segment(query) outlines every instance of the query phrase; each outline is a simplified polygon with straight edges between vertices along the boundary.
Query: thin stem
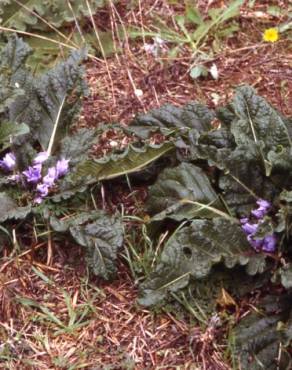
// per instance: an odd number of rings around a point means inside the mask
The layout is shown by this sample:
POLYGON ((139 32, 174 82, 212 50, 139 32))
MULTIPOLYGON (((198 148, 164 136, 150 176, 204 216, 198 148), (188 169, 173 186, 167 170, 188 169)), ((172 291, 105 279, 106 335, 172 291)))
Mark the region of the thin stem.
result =
POLYGON ((66 95, 64 96, 59 109, 56 119, 53 129, 50 139, 47 151, 49 157, 51 154, 52 149, 54 141, 54 140, 59 122, 61 114, 66 97, 66 95))
MULTIPOLYGON (((74 50, 78 50, 78 48, 62 42, 40 35, 24 31, 16 30, 11 28, 0 26, 0 31, 15 33, 22 35, 27 36, 38 38, 43 40, 51 42, 60 46, 63 46, 69 49, 74 50)), ((96 61, 100 62, 104 62, 105 61, 91 54, 87 54, 88 57, 96 61)))
POLYGON ((94 30, 96 36, 100 49, 102 55, 106 66, 107 74, 108 74, 111 86, 113 102, 114 107, 116 104, 116 102, 114 92, 114 87, 113 82, 110 71, 109 66, 107 62, 105 52, 101 41, 99 35, 93 16, 91 8, 89 4, 88 0, 86 0, 86 2, 90 17, 94 30))

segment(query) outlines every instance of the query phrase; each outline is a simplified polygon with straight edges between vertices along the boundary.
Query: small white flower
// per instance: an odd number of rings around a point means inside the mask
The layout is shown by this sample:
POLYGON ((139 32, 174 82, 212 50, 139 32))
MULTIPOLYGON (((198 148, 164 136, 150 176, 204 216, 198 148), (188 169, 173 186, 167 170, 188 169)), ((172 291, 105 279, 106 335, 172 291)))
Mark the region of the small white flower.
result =
POLYGON ((15 82, 15 86, 16 88, 20 88, 20 86, 18 82, 15 82))
POLYGON ((213 64, 210 69, 210 71, 209 69, 211 75, 213 78, 213 79, 217 80, 219 78, 219 74, 218 69, 216 65, 217 64, 213 64))
POLYGON ((143 96, 143 91, 140 89, 136 89, 134 92, 135 94, 138 98, 143 96))
POLYGON ((110 140, 109 145, 113 148, 114 148, 118 146, 118 142, 113 140, 110 140))

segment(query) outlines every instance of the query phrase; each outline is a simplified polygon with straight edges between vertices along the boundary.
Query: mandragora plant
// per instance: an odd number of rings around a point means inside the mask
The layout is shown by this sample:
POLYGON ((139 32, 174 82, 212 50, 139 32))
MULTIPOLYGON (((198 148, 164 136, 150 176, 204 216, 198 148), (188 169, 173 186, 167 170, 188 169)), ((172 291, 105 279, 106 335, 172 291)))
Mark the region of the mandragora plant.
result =
POLYGON ((114 277, 117 252, 123 241, 123 229, 120 215, 111 215, 97 208, 94 199, 96 195, 92 189, 98 182, 137 171, 173 149, 174 145, 170 142, 155 146, 151 145, 129 146, 119 153, 113 153, 102 158, 97 159, 90 155, 90 150, 101 129, 82 129, 71 131, 70 127, 79 113, 82 97, 88 92, 83 78, 84 70, 81 64, 87 55, 84 50, 74 52, 65 62, 59 64, 44 74, 34 75, 26 65, 27 59, 32 52, 29 46, 14 35, 0 52, 0 212, 0 233, 1 247, 11 244, 21 245, 24 238, 34 244, 34 238, 30 231, 33 222, 35 230, 42 232, 49 229, 56 240, 70 234, 72 241, 86 248, 88 266, 93 273, 106 279, 114 277))
POLYGON ((259 304, 258 311, 245 318, 233 332, 236 353, 240 358, 242 369, 287 369, 292 367, 291 357, 287 348, 292 338, 292 247, 292 120, 284 117, 250 87, 243 86, 238 88, 230 104, 215 111, 210 110, 198 103, 192 103, 180 108, 168 105, 137 118, 129 129, 145 139, 154 132, 159 132, 166 136, 172 135, 177 149, 177 159, 172 166, 164 169, 158 176, 156 181, 149 189, 147 207, 150 217, 149 229, 164 232, 166 228, 172 232, 163 249, 158 263, 140 287, 140 304, 147 306, 160 304, 175 297, 181 302, 188 301, 199 316, 205 312, 213 313, 222 289, 237 298, 241 293, 247 294, 260 286, 265 286, 270 291, 259 304))
POLYGON ((114 152, 102 158, 94 158, 89 151, 103 128, 70 130, 70 126, 78 113, 82 96, 86 93, 81 63, 85 57, 85 51, 75 52, 65 61, 46 73, 34 76, 25 64, 31 50, 21 39, 13 36, 0 53, 0 188, 0 247, 12 245, 16 247, 35 244, 35 239, 49 234, 56 242, 65 237, 85 248, 88 266, 91 272, 106 279, 112 278, 116 270, 117 253, 123 242, 123 224, 120 214, 110 214, 97 208, 96 199, 99 182, 134 173, 164 156, 163 166, 153 166, 152 172, 159 168, 157 179, 149 188, 147 211, 151 216, 148 228, 154 236, 167 230, 170 235, 160 256, 156 255, 152 270, 140 287, 140 303, 147 306, 162 303, 175 297, 181 302, 190 302, 192 309, 204 322, 204 312, 214 312, 220 292, 228 292, 235 298, 261 287, 265 287, 257 311, 243 319, 231 334, 235 342, 235 352, 240 359, 239 368, 262 369, 289 369, 292 365, 288 347, 292 337, 292 252, 291 247, 292 231, 292 120, 281 115, 250 87, 244 86, 238 88, 231 103, 214 111, 198 103, 190 103, 181 108, 168 105, 137 117, 125 131, 135 135, 137 143, 119 152, 114 152), (158 133, 166 138, 163 144, 154 146, 149 144, 152 134, 158 133))

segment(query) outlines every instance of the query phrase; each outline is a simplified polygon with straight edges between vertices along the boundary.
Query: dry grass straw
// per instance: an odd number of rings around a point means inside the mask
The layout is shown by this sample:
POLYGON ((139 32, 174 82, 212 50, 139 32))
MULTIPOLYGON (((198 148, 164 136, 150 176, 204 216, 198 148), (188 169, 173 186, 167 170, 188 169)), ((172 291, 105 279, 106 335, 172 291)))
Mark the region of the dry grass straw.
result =
MULTIPOLYGON (((11 369, 57 369, 60 364, 66 368, 90 368, 96 366, 112 365, 117 368, 132 364, 135 369, 171 368, 179 365, 183 369, 190 369, 196 364, 206 362, 206 356, 212 354, 214 369, 228 369, 223 362, 220 354, 206 334, 167 313, 157 315, 135 305, 137 292, 132 280, 124 266, 120 266, 118 279, 110 285, 105 283, 89 284, 82 278, 82 265, 64 268, 63 258, 55 254, 53 268, 31 259, 31 255, 27 252, 2 269, 0 276, 1 285, 0 292, 1 302, 0 315, 0 350, 7 354, 7 360, 2 359, 2 365, 11 369), (71 331, 58 324, 58 320, 67 326, 72 315, 64 298, 64 291, 69 298, 71 310, 79 316, 86 312, 80 323, 71 331), (37 303, 34 306, 26 304, 32 301, 37 303), (52 320, 47 311, 56 319, 52 320)), ((202 368, 211 369, 209 360, 202 368)), ((75 259, 80 251, 75 249, 75 259)))

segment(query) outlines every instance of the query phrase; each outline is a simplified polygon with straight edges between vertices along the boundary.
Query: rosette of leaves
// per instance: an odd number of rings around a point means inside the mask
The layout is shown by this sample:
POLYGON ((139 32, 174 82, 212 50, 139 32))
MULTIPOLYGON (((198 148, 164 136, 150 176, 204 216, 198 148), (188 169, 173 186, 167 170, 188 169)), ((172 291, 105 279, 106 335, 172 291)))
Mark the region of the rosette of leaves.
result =
MULTIPOLYGON (((2 159, 8 154, 16 157, 16 163, 12 171, 1 167, 0 180, 0 207, 1 237, 10 234, 18 221, 26 219, 26 223, 22 222, 23 227, 32 220, 28 217, 33 214, 40 224, 48 224, 50 217, 55 217, 67 212, 68 207, 80 210, 75 221, 62 227, 63 233, 70 233, 75 242, 86 248, 88 265, 94 274, 109 279, 114 276, 117 252, 122 242, 122 227, 119 218, 95 211, 93 217, 91 213, 92 209, 88 206, 84 208, 84 204, 89 204, 86 190, 91 184, 139 171, 175 149, 171 141, 158 145, 129 146, 118 153, 112 153, 102 158, 96 159, 89 153, 93 143, 97 140, 97 133, 104 129, 80 129, 70 132, 70 126, 79 113, 82 97, 88 92, 83 78, 84 70, 81 64, 85 57, 85 52, 81 50, 73 53, 69 58, 44 74, 35 76, 27 66, 27 58, 32 52, 29 46, 17 37, 12 37, 0 53, 0 150, 2 159), (11 179, 16 175, 23 179, 23 173, 33 162, 40 152, 50 153, 42 165, 42 176, 60 159, 69 162, 69 172, 55 183, 49 194, 43 197, 39 206, 36 202, 36 188, 25 181, 18 182, 11 179), (88 215, 84 214, 86 208, 88 215)), ((52 226, 56 233, 61 232, 54 222, 52 226)), ((10 243, 11 239, 4 242, 10 243)))
MULTIPOLYGON (((167 134, 174 133, 185 145, 178 147, 177 162, 159 174, 155 183, 150 186, 147 207, 151 217, 149 228, 174 231, 166 243, 153 270, 140 286, 140 303, 147 306, 154 305, 179 294, 190 286, 215 283, 218 270, 232 273, 234 269, 241 268, 241 273, 252 276, 248 292, 253 290, 257 281, 263 274, 270 280, 283 286, 283 298, 292 287, 291 272, 292 253, 291 246, 291 177, 292 173, 291 130, 291 119, 284 117, 250 87, 243 86, 238 88, 231 103, 209 114, 218 119, 216 127, 212 127, 212 119, 205 125, 203 120, 195 125, 191 119, 185 121, 177 112, 183 112, 185 108, 176 108, 166 107, 144 116, 140 120, 148 130, 142 133, 159 131, 167 134), (266 198, 272 205, 269 215, 262 219, 255 238, 262 238, 272 233, 277 237, 277 250, 274 255, 253 249, 240 225, 240 219, 244 217, 249 218, 257 200, 266 198)), ((256 346, 251 345, 246 353, 246 358, 256 358, 258 348, 267 356, 267 367, 261 367, 254 361, 252 369, 270 368, 276 370, 274 357, 280 343, 287 344, 287 331, 279 335, 274 333, 271 342, 267 342, 264 337, 259 337, 256 346), (268 349, 271 343, 273 350, 268 349)), ((271 323, 264 321, 272 332, 276 330, 280 321, 290 334, 291 328, 288 319, 291 312, 291 303, 285 310, 285 314, 271 323)), ((196 292, 196 303, 200 306, 200 294, 196 292)), ((249 366, 243 359, 244 368, 249 366)), ((137 124, 133 129, 139 132, 137 124)), ((207 298, 202 296, 202 301, 207 298)))

